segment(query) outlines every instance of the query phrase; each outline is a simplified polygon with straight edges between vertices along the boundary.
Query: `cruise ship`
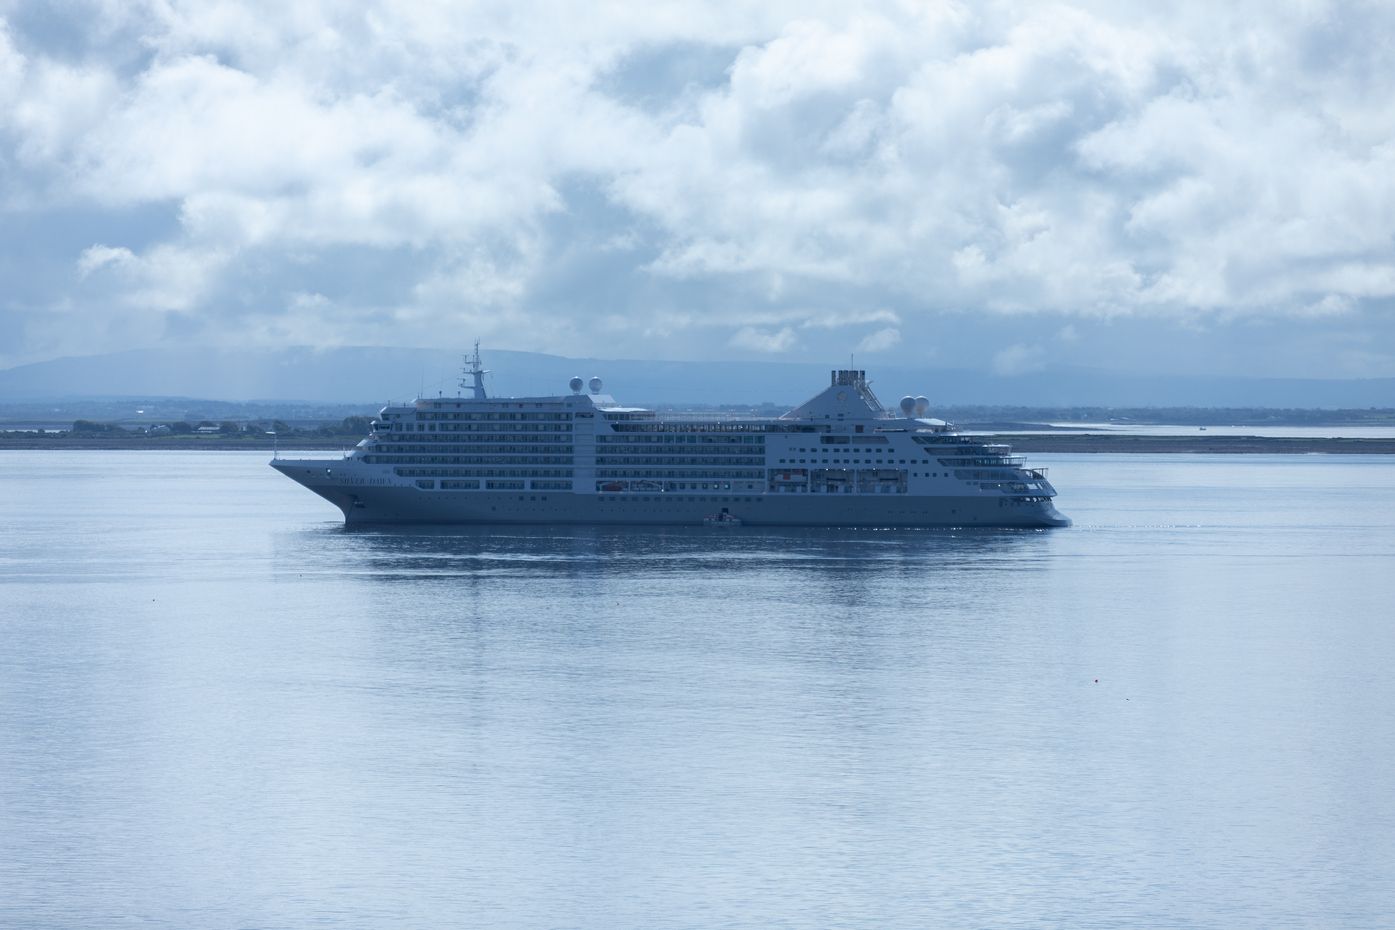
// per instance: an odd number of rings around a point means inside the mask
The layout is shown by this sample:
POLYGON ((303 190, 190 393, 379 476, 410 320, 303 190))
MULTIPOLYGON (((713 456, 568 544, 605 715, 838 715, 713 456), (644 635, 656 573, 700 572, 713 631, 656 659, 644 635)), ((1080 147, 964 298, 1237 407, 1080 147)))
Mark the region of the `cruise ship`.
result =
POLYGON ((1005 445, 962 434, 949 423, 929 417, 926 397, 902 397, 897 411, 883 408, 861 369, 834 370, 824 390, 780 417, 666 416, 644 408, 623 406, 603 391, 602 379, 572 377, 567 395, 528 397, 487 397, 478 345, 459 385, 473 396, 420 398, 411 403, 385 406, 373 421, 370 434, 340 460, 274 458, 270 465, 340 508, 346 524, 612 524, 759 526, 968 527, 1059 527, 1071 524, 1053 505, 1055 491, 1042 468, 1031 468, 1005 445))

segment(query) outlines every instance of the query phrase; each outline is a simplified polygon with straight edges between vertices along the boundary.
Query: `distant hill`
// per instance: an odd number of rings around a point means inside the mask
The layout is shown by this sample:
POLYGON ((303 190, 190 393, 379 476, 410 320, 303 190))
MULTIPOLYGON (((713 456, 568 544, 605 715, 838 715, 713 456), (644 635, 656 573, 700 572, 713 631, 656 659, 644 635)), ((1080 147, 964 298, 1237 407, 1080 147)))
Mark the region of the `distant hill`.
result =
MULTIPOLYGON (((455 394, 461 359, 459 352, 433 349, 351 347, 330 349, 288 348, 148 349, 77 358, 65 358, 0 370, 0 403, 78 397, 193 397, 231 401, 269 400, 337 404, 377 404, 418 395, 455 394)), ((934 405, 1018 405, 1025 406, 1366 408, 1395 406, 1395 379, 1268 379, 1138 376, 1095 370, 1067 369, 1012 376, 951 369, 870 366, 867 371, 880 398, 890 406, 903 394, 926 394, 934 405)), ((539 395, 562 393, 572 375, 603 377, 607 391, 623 402, 641 404, 796 404, 823 387, 834 365, 749 361, 687 362, 583 359, 501 350, 484 351, 492 394, 539 395)))

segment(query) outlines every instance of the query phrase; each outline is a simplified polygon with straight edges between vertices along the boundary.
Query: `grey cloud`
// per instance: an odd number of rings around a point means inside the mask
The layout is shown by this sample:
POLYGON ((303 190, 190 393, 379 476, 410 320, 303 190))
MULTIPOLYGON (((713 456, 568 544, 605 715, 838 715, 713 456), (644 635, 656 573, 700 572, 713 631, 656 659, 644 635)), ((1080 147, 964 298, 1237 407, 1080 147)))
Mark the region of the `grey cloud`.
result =
POLYGON ((1135 337, 1186 355, 1150 364, 1249 366, 1264 357, 1328 374, 1377 372, 1392 361, 1387 316, 1395 291, 1395 134, 1385 101, 1395 98, 1395 69, 1380 51, 1395 15, 1379 4, 1158 7, 1083 3, 926 7, 787 4, 589 10, 524 5, 164 4, 0 7, 0 212, 50 235, 0 263, 3 309, 18 336, 0 357, 12 360, 186 338, 436 345, 440 329, 474 332, 521 349, 680 357, 749 353, 815 357, 857 346, 905 362, 936 357, 927 334, 949 333, 982 367, 1126 358, 1135 337), (1243 333, 1252 350, 1198 351, 1196 331, 1243 333), (1313 341, 1314 330, 1366 335, 1366 353, 1313 341), (1050 340, 1071 319, 1077 340, 1050 340))

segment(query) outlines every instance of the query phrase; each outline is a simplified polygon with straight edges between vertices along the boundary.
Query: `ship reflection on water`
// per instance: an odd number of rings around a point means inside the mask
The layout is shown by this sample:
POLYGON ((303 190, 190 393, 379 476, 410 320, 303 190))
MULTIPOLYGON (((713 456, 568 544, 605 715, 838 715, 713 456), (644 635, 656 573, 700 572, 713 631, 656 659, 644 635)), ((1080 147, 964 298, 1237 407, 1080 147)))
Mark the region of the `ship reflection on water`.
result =
POLYGON ((1038 562, 1049 546, 1049 529, 961 529, 955 530, 744 527, 736 531, 699 527, 478 527, 413 527, 349 529, 334 527, 304 531, 316 537, 313 545, 296 547, 329 558, 348 559, 358 571, 370 570, 384 582, 472 575, 549 576, 689 575, 694 573, 763 574, 773 572, 874 573, 905 568, 920 572, 999 567, 1007 561, 1020 571, 1038 562))

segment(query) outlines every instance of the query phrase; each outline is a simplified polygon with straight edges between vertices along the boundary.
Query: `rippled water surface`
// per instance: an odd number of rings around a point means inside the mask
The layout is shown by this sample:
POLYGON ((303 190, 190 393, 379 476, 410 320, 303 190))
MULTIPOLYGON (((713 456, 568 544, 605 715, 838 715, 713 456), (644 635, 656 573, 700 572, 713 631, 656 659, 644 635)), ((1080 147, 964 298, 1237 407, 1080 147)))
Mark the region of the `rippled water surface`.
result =
POLYGON ((1371 927, 1395 926, 1395 460, 1381 457, 1042 456, 1076 525, 1063 531, 895 531, 613 528, 344 531, 331 507, 243 453, 29 452, 0 454, 0 927, 85 927, 1371 927))

